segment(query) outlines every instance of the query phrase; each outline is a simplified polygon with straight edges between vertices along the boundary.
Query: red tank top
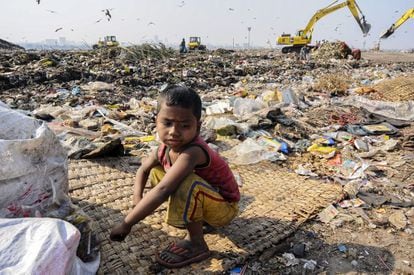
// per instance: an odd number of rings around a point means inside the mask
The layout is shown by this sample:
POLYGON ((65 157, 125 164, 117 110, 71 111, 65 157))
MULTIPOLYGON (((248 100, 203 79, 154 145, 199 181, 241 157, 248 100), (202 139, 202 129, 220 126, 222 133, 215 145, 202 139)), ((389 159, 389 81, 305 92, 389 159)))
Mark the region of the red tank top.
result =
MULTIPOLYGON (((225 199, 230 202, 236 202, 240 200, 240 194, 237 183, 231 170, 226 162, 216 151, 212 150, 204 140, 198 136, 195 140, 187 146, 199 146, 205 152, 208 157, 208 162, 204 165, 196 166, 194 170, 195 173, 206 181, 217 190, 223 197, 225 199)), ((164 144, 161 144, 158 149, 157 156, 159 161, 166 172, 171 166, 171 161, 168 153, 170 148, 164 144)))

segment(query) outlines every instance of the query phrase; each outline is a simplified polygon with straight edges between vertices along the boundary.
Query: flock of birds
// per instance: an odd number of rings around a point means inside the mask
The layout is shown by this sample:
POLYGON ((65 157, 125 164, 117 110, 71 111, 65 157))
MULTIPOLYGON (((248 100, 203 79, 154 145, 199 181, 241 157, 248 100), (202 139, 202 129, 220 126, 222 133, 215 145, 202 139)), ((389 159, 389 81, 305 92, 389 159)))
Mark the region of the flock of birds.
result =
MULTIPOLYGON (((110 9, 104 9, 100 11, 104 14, 104 17, 100 18, 94 22, 95 24, 101 22, 104 18, 105 20, 105 17, 108 22, 111 21, 112 17, 111 10, 112 12, 113 8, 108 8, 110 9)), ((53 10, 47 9, 46 11, 52 14, 57 14, 58 12, 53 10)), ((64 29, 63 27, 59 27, 55 29, 54 32, 58 32, 64 29)), ((157 23, 151 21, 147 23, 147 26, 155 25, 157 23)), ((185 1, 181 1, 179 5, 177 6, 182 7, 185 5, 185 1)), ((36 0, 36 3, 39 4, 41 0, 36 0)), ((141 20, 139 19, 141 18, 136 18, 137 21, 141 20)), ((69 29, 72 31, 74 31, 74 29, 69 29)), ((124 19, 120 19, 123 21, 124 21, 124 19)))
MULTIPOLYGON (((100 23, 105 17, 108 22, 111 21, 112 17, 111 10, 112 12, 113 8, 108 8, 110 9, 104 9, 100 11, 102 12, 104 17, 98 19, 93 23, 100 23)), ((181 1, 177 6, 181 8, 185 6, 186 5, 185 1, 181 1)), ((333 31, 338 32, 339 32, 339 29, 342 24, 341 23, 337 25, 336 25, 333 31)), ((46 11, 52 14, 57 14, 58 12, 56 11, 47 9, 46 11)), ((58 32, 64 29, 63 27, 59 27, 54 30, 54 32, 58 32)), ((147 26, 156 25, 156 23, 151 21, 147 23, 147 26)), ((235 9, 229 6, 228 11, 233 12, 235 11, 235 9)), ((41 0, 36 0, 36 2, 39 6, 41 0)), ((399 11, 395 9, 394 13, 399 13, 399 11)), ((240 21, 241 25, 242 24, 246 23, 244 21, 240 21)), ((271 30, 274 31, 274 27, 270 27, 271 30)), ((255 17, 253 17, 253 21, 254 20, 258 19, 255 17)), ((140 21, 140 18, 136 18, 137 21, 140 21)), ((74 28, 69 30, 74 31, 74 28)), ((280 18, 276 17, 276 20, 280 18)), ((120 19, 123 21, 126 19, 120 19)), ((277 33, 273 33, 274 36, 277 33)), ((247 10, 250 11, 250 9, 247 10)), ((346 16, 349 17, 351 16, 346 16)))
MULTIPOLYGON (((111 21, 112 17, 111 10, 112 12, 113 8, 108 8, 110 9, 104 9, 100 11, 103 12, 103 13, 105 17, 100 18, 95 21, 94 23, 100 23, 106 16, 106 18, 108 22, 111 21)), ((177 6, 180 7, 180 8, 185 6, 185 1, 181 1, 177 6)), ((57 14, 58 12, 56 11, 47 9, 46 11, 52 14, 57 14)), ((147 23, 147 26, 156 25, 156 23, 151 21, 147 23)), ((55 29, 54 32, 56 32, 60 31, 64 29, 63 27, 59 27, 55 29)), ((227 9, 232 12, 236 10, 235 9, 230 7, 230 8, 227 9)), ((41 0, 36 0, 36 3, 39 4, 41 0)), ((140 21, 140 18, 136 18, 137 21, 140 21)), ((241 24, 244 24, 244 21, 241 21, 241 24)), ((253 20, 255 20, 258 18, 254 17, 253 20)), ((73 31, 75 30, 71 29, 69 30, 73 31)), ((120 19, 123 21, 124 21, 124 19, 120 19)), ((275 18, 278 19, 279 17, 275 18)), ((247 10, 250 11, 250 9, 247 10)))

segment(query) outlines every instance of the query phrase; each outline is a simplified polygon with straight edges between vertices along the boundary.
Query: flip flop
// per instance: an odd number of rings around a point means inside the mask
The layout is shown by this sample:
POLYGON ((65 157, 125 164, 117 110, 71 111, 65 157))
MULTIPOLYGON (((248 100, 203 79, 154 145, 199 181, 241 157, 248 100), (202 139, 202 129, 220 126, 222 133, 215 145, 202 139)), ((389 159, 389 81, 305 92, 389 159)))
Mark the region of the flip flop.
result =
POLYGON ((174 262, 168 262, 160 258, 160 253, 156 253, 156 261, 160 264, 168 268, 178 268, 197 262, 204 260, 210 257, 210 253, 211 254, 209 250, 200 251, 196 253, 194 253, 188 248, 179 246, 178 247, 176 243, 172 243, 163 251, 172 255, 178 260, 174 262), (179 248, 184 250, 183 252, 177 253, 172 250, 175 248, 179 248))

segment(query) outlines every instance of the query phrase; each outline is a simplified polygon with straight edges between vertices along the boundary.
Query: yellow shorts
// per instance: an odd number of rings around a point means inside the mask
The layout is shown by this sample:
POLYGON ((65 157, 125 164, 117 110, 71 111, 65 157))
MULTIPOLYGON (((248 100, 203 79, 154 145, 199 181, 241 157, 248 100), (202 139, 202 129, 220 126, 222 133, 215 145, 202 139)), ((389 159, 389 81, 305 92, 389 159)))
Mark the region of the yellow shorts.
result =
MULTIPOLYGON (((226 225, 238 214, 238 202, 227 202, 213 187, 200 177, 194 173, 191 173, 179 186, 175 192, 169 197, 166 221, 170 225, 183 228, 187 223, 204 221, 213 226, 218 227, 226 225)), ((151 170, 149 177, 151 184, 153 187, 159 183, 166 173, 160 165, 151 170)))

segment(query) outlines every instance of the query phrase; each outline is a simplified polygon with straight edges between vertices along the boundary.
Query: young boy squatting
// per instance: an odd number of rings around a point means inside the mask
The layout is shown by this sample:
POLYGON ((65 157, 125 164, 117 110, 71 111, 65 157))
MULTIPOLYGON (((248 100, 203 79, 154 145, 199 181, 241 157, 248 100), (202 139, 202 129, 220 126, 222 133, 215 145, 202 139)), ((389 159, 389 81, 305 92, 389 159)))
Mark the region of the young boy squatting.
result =
POLYGON ((131 232, 131 227, 149 215, 168 199, 166 222, 173 226, 187 229, 187 234, 185 239, 170 245, 156 256, 157 261, 164 266, 171 268, 177 268, 206 259, 211 255, 203 233, 203 224, 206 223, 214 227, 226 226, 237 214, 240 195, 237 183, 227 163, 199 136, 201 124, 200 120, 202 107, 201 100, 197 93, 188 87, 172 86, 160 93, 158 100, 158 112, 156 120, 156 128, 161 144, 156 150, 152 151, 142 163, 136 174, 133 197, 134 208, 124 219, 122 223, 115 226, 110 233, 110 240, 121 241, 131 232), (153 188, 143 197, 144 186, 149 178, 153 188))

